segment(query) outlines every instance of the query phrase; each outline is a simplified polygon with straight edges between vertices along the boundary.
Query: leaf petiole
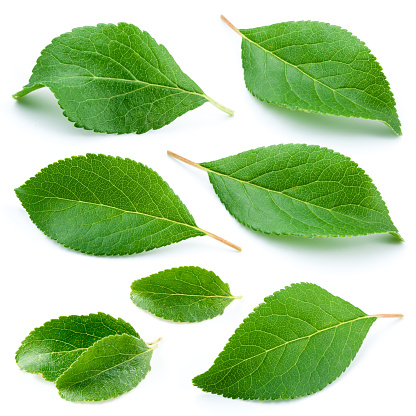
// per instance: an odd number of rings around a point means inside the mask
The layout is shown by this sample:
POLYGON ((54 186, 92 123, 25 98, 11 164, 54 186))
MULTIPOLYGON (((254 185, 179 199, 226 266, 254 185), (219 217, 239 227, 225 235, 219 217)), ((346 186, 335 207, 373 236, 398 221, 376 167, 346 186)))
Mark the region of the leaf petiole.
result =
POLYGON ((204 94, 203 97, 207 99, 209 102, 219 109, 231 116, 234 116, 234 110, 228 108, 220 104, 219 103, 208 96, 204 94))
POLYGON ((155 349, 158 347, 158 343, 162 340, 162 337, 159 337, 159 338, 152 342, 146 343, 148 347, 154 350, 155 349))
POLYGON ((207 171, 209 170, 205 168, 199 164, 198 164, 175 153, 169 150, 168 149, 167 154, 170 156, 185 163, 202 170, 207 171))
POLYGON ((373 315, 370 317, 383 318, 402 318, 405 316, 402 314, 375 314, 377 315, 373 315))

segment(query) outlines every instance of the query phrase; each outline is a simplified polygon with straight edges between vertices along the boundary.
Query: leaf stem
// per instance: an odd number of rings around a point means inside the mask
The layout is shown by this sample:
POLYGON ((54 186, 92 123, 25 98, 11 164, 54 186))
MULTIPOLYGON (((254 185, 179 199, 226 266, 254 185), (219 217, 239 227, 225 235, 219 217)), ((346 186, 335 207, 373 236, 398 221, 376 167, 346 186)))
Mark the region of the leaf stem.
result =
POLYGON ((204 94, 204 97, 212 104, 219 109, 228 114, 231 116, 234 116, 234 110, 228 108, 220 104, 219 103, 208 96, 204 94))
POLYGON ((233 30, 241 36, 242 36, 241 32, 226 18, 224 17, 226 16, 221 15, 221 19, 233 30))
POLYGON ((378 315, 373 315, 370 317, 383 318, 402 318, 405 316, 402 314, 376 314, 378 315))
POLYGON ((205 171, 208 171, 208 169, 204 168, 204 167, 181 156, 173 152, 168 150, 167 153, 168 155, 181 161, 192 166, 205 171))
POLYGON ((147 346, 151 348, 152 349, 156 349, 158 347, 158 343, 162 340, 162 337, 159 337, 158 339, 152 342, 148 343, 147 342, 147 346))
MULTIPOLYGON (((205 168, 204 167, 181 156, 180 156, 173 152, 168 150, 167 153, 168 155, 185 163, 202 170, 207 171, 209 170, 205 168)), ((207 235, 237 250, 238 251, 242 251, 241 247, 238 246, 216 235, 202 229, 198 227, 199 229, 207 235)))
POLYGON ((241 252, 242 251, 241 247, 238 246, 216 235, 202 229, 199 229, 203 232, 210 237, 227 245, 241 252))

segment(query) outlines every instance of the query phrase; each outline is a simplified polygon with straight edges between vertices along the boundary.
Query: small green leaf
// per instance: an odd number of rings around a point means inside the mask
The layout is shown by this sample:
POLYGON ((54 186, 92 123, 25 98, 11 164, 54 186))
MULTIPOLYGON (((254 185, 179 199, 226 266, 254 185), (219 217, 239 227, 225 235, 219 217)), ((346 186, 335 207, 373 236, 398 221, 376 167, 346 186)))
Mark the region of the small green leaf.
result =
POLYGON ((81 355, 56 381, 56 386, 64 399, 71 401, 99 401, 117 397, 137 386, 150 370, 150 361, 154 348, 149 348, 142 339, 126 334, 120 335, 111 335, 98 341, 81 355))
POLYGON ((131 326, 120 318, 116 319, 103 313, 86 315, 62 317, 50 321, 32 331, 22 343, 16 354, 16 361, 20 368, 31 373, 41 373, 46 380, 55 382, 63 398, 72 401, 98 401, 116 397, 134 388, 145 376, 150 369, 150 361, 155 344, 150 347, 145 343, 131 326))
POLYGON ((102 313, 80 316, 74 315, 51 320, 40 327, 33 330, 23 342, 16 354, 16 361, 20 368, 30 373, 41 374, 47 381, 55 381, 78 357, 98 340, 110 335, 125 334, 139 337, 135 330, 127 323, 121 319, 117 319, 102 313))
POLYGON ((365 44, 346 30, 326 23, 310 21, 296 21, 280 23, 257 28, 240 30, 236 28, 222 16, 223 20, 242 37, 242 57, 245 81, 248 90, 260 100, 286 107, 290 109, 338 116, 355 117, 382 121, 397 134, 401 134, 400 122, 396 111, 394 98, 381 67, 365 44))
POLYGON ((241 324, 209 370, 193 379, 193 383, 204 391, 232 398, 259 400, 291 399, 311 394, 321 390, 342 374, 355 357, 370 327, 378 317, 402 317, 402 315, 367 315, 359 309, 314 284, 300 283, 285 288, 266 298, 241 324))
POLYGON ((37 175, 15 190, 22 204, 37 227, 48 236, 67 247, 89 254, 100 255, 121 255, 137 253, 168 245, 191 237, 207 235, 225 243, 230 244, 224 240, 197 227, 192 216, 179 198, 162 178, 150 168, 133 160, 103 155, 88 154, 58 161, 41 170, 37 175))
POLYGON ((339 237, 364 235, 379 233, 389 233, 402 240, 389 216, 388 210, 377 189, 370 179, 358 165, 347 157, 326 148, 313 145, 295 144, 282 144, 251 150, 215 161, 197 164, 168 151, 171 156, 208 172, 209 178, 218 196, 230 213, 241 223, 255 230, 280 235, 339 237))
POLYGON ((158 44, 147 32, 143 32, 132 24, 120 23, 118 25, 108 24, 100 24, 95 27, 88 26, 77 28, 54 39, 41 53, 28 84, 13 97, 17 99, 39 88, 48 87, 56 97, 66 117, 78 127, 105 133, 144 133, 151 129, 159 129, 185 113, 198 107, 208 101, 232 116, 234 112, 222 106, 207 96, 180 68, 164 46, 158 44))
POLYGON ((236 297, 232 296, 228 285, 212 272, 198 267, 186 266, 162 271, 144 278, 134 281, 131 286, 131 299, 135 305, 159 317, 178 322, 199 322, 222 314, 224 310, 236 297))

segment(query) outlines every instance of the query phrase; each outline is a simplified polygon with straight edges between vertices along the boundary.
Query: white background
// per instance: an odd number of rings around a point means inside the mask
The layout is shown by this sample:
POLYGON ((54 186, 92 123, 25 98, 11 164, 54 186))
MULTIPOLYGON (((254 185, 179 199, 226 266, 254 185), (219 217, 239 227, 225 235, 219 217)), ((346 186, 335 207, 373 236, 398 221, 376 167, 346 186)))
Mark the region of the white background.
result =
POLYGON ((414 24, 410 1, 224 1, 59 1, 12 1, 2 5, 2 49, 0 111, 2 132, 1 185, 1 263, 2 271, 0 412, 19 415, 38 409, 45 415, 176 414, 184 415, 273 414, 307 415, 414 415, 415 378, 415 281, 414 160, 416 148, 414 94, 414 24), (62 114, 52 94, 46 89, 38 90, 17 102, 10 96, 26 84, 41 50, 56 36, 80 26, 123 21, 133 23, 166 46, 183 70, 211 97, 236 111, 232 118, 207 103, 159 130, 140 135, 106 135, 74 128, 62 114), (393 220, 406 242, 400 243, 388 235, 332 239, 311 239, 266 236, 242 226, 228 213, 214 193, 205 173, 167 157, 168 149, 198 162, 209 161, 257 147, 290 142, 323 145, 349 156, 367 172, 381 192, 393 220), (192 385, 192 378, 208 369, 240 322, 267 296, 289 284, 304 281, 313 282, 370 313, 404 313, 402 320, 379 319, 372 327, 357 356, 345 373, 326 389, 311 396, 284 402, 247 402, 204 393, 192 385), (243 247, 241 254, 205 236, 137 255, 113 258, 88 256, 66 249, 43 235, 31 222, 13 191, 42 168, 60 159, 89 152, 132 158, 153 168, 166 180, 190 210, 199 226, 243 247), (290 20, 318 20, 342 26, 366 42, 381 64, 395 96, 404 134, 398 137, 381 122, 307 114, 266 105, 251 96, 244 86, 239 37, 219 19, 222 13, 239 28, 255 27, 290 20), (99 310, 130 322, 147 342, 163 337, 152 358, 152 370, 137 388, 116 399, 100 403, 69 403, 60 398, 53 384, 17 369, 13 354, 31 330, 49 320, 63 315, 95 313, 99 310), (177 324, 160 320, 134 306, 129 300, 130 284, 134 280, 170 267, 197 265, 214 271, 231 286, 232 294, 245 296, 231 304, 222 316, 198 324, 177 324))

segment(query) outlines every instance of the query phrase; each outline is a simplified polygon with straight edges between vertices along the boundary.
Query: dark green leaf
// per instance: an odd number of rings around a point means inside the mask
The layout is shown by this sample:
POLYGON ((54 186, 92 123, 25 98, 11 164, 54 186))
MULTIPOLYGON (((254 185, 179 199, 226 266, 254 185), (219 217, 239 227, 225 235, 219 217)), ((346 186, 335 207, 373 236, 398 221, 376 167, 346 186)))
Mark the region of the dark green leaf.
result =
POLYGON ((364 43, 347 31, 339 27, 325 23, 309 21, 292 21, 251 29, 238 30, 223 18, 234 30, 242 36, 242 57, 246 86, 251 93, 261 100, 286 107, 293 110, 299 109, 310 112, 340 116, 361 118, 384 121, 396 134, 401 135, 400 122, 396 111, 394 98, 381 67, 364 43))
POLYGON ((134 281, 131 286, 131 300, 139 307, 148 311, 161 318, 179 322, 199 322, 222 314, 224 310, 236 297, 232 296, 228 285, 212 272, 198 267, 186 266, 162 271, 144 278, 134 281))
POLYGON ((111 156, 89 154, 62 160, 48 166, 15 191, 34 224, 48 236, 67 247, 89 254, 102 255, 120 255, 138 253, 171 244, 192 237, 206 235, 216 237, 196 226, 194 219, 179 198, 156 172, 144 165, 129 159, 115 158, 111 156))
POLYGON ((13 97, 19 98, 35 90, 46 86, 53 92, 64 111, 64 115, 78 127, 99 132, 114 133, 143 133, 151 129, 159 129, 190 110, 194 109, 209 101, 232 116, 232 111, 220 105, 210 98, 185 74, 181 70, 164 46, 158 45, 150 35, 131 24, 119 23, 118 25, 108 24, 100 24, 94 28, 89 26, 77 28, 54 39, 41 53, 28 84, 13 97))
POLYGON ((237 220, 251 228, 266 233, 311 237, 320 236, 330 237, 353 236, 381 233, 390 233, 401 239, 396 228, 390 219, 387 207, 368 175, 347 157, 323 147, 300 144, 283 144, 250 150, 242 153, 211 162, 196 164, 171 153, 174 157, 207 171, 215 191, 227 209, 237 220))
POLYGON ((16 354, 16 361, 20 368, 30 373, 41 374, 47 381, 55 381, 78 357, 98 340, 110 335, 127 334, 139 337, 135 330, 127 323, 121 319, 117 319, 102 313, 79 316, 74 315, 51 320, 40 327, 33 330, 23 342, 16 354))
POLYGON ((64 399, 71 401, 99 401, 117 397, 137 386, 150 370, 150 360, 154 350, 146 345, 142 339, 126 334, 120 335, 111 335, 98 341, 81 355, 56 381, 56 386, 64 399))
POLYGON ((150 347, 145 343, 131 326, 120 318, 116 319, 103 313, 86 315, 62 317, 50 321, 32 331, 22 343, 16 354, 16 361, 19 367, 31 373, 41 373, 46 380, 55 382, 63 398, 72 401, 97 401, 116 397, 134 388, 145 376, 150 369, 150 360, 154 349, 157 345, 157 341, 150 347))
POLYGON ((231 398, 266 400, 289 399, 311 394, 321 390, 342 374, 354 358, 373 322, 379 317, 401 317, 401 315, 386 316, 382 315, 367 315, 359 309, 314 284, 300 283, 281 290, 266 298, 241 324, 209 370, 193 379, 193 383, 205 391, 231 398))

